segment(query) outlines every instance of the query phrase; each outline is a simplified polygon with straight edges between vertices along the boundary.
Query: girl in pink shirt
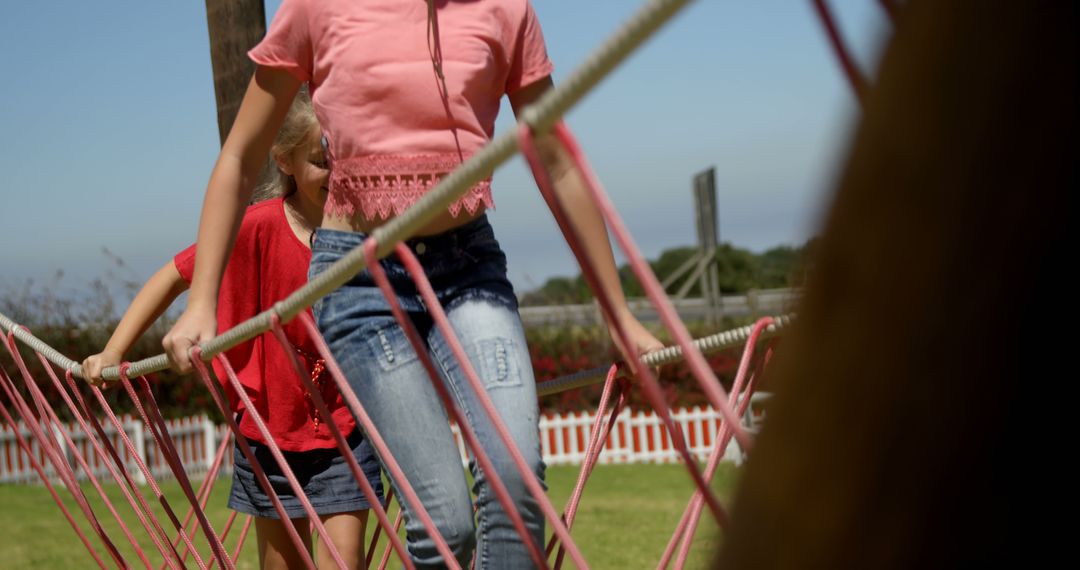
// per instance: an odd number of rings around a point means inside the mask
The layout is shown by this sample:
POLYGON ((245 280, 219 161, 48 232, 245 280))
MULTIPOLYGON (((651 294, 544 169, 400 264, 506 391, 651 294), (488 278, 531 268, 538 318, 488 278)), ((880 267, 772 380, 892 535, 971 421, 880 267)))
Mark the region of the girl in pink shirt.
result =
MULTIPOLYGON (((284 0, 264 40, 249 53, 258 66, 208 186, 199 233, 199 252, 188 308, 163 343, 180 370, 189 370, 188 348, 215 335, 214 294, 250 184, 288 101, 302 84, 309 84, 314 106, 329 141, 332 172, 325 215, 313 247, 310 275, 318 274, 364 240, 372 230, 396 216, 491 139, 501 99, 505 94, 516 114, 551 88, 551 66, 539 24, 529 0, 421 1, 386 0, 284 0)), ((478 183, 407 242, 422 263, 473 365, 533 473, 518 473, 402 266, 394 256, 381 261, 400 302, 418 328, 450 392, 474 428, 525 521, 530 540, 542 546, 545 520, 526 488, 525 477, 542 478, 535 383, 504 256, 485 216, 493 204, 490 179, 478 183)), ((351 385, 460 563, 466 566, 475 554, 476 568, 533 566, 524 543, 492 492, 486 475, 473 465, 476 515, 446 415, 426 373, 367 270, 315 304, 314 313, 320 329, 351 385)), ((602 217, 587 197, 581 177, 562 150, 546 138, 537 141, 553 175, 557 195, 566 206, 591 258, 597 260, 602 285, 621 309, 618 319, 630 330, 637 353, 661 347, 626 308, 602 217)), ((443 567, 447 564, 413 514, 413 505, 404 504, 409 553, 417 567, 443 567)))

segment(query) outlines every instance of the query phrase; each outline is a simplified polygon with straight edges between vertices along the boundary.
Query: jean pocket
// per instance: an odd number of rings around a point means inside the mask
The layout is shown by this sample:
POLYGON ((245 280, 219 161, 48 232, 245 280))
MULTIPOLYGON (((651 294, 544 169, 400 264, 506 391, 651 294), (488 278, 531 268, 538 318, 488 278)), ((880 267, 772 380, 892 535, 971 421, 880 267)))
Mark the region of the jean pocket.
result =
POLYGON ((410 363, 418 359, 417 355, 404 332, 395 321, 368 329, 362 333, 369 352, 370 357, 377 361, 381 369, 385 371, 390 371, 410 363))
POLYGON ((514 340, 509 338, 488 338, 477 341, 477 346, 481 378, 486 388, 515 387, 522 384, 521 364, 514 340))

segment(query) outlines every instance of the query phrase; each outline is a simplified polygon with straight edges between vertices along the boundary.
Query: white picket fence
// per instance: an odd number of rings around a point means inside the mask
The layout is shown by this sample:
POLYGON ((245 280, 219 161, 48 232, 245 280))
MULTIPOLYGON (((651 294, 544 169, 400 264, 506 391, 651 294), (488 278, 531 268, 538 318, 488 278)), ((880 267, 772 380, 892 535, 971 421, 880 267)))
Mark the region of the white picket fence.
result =
MULTIPOLYGON (((624 410, 618 417, 599 459, 600 463, 616 464, 637 463, 666 463, 680 461, 680 457, 658 415, 654 412, 624 410)), ((550 465, 578 465, 584 460, 595 416, 593 412, 541 418, 543 459, 550 465)), ((706 408, 678 408, 672 412, 673 421, 680 426, 692 455, 702 461, 707 459, 713 448, 720 422, 720 414, 710 407, 706 408)), ((743 420, 744 425, 755 432, 763 419, 762 407, 755 410, 749 409, 743 420)), ((724 451, 724 459, 741 463, 744 453, 733 439, 724 451)), ((763 394, 751 398, 752 403, 762 404, 767 397, 763 394)))
MULTIPOLYGON (((618 417, 599 461, 608 464, 647 463, 666 463, 680 460, 656 412, 632 412, 625 409, 618 417)), ((541 417, 540 425, 543 459, 549 465, 577 465, 583 461, 595 416, 594 411, 541 417)), ((168 429, 181 460, 190 476, 200 476, 209 470, 221 440, 227 434, 225 426, 215 424, 204 415, 167 421, 168 429)), ((695 457, 704 462, 712 449, 720 422, 718 413, 711 408, 674 409, 672 418, 681 428, 695 457)), ((20 450, 14 432, 5 425, 0 431, 0 483, 27 483, 40 481, 25 453, 20 450)), ((139 418, 123 417, 122 422, 125 432, 155 478, 170 478, 172 474, 153 438, 139 418)), ((105 464, 79 426, 73 423, 64 428, 97 477, 110 477, 105 464)), ((107 424, 105 431, 124 462, 126 471, 137 481, 144 482, 141 471, 114 428, 107 424)), ((759 393, 752 396, 750 405, 742 423, 754 433, 764 417, 764 404, 769 394, 759 393)), ((54 470, 37 442, 33 440, 26 426, 20 425, 21 434, 50 477, 55 476, 54 470)), ((724 459, 740 463, 744 455, 738 445, 732 441, 725 450, 724 459)), ((73 453, 59 434, 55 434, 67 459, 81 478, 86 477, 76 464, 73 453)), ((221 473, 231 473, 231 450, 228 451, 221 473)), ((458 447, 466 464, 466 448, 458 436, 458 447)))
MULTIPOLYGON (((200 476, 209 470, 221 440, 227 433, 227 427, 216 425, 207 415, 166 420, 167 428, 182 463, 191 476, 200 476)), ((26 454, 21 450, 13 430, 5 425, 0 430, 0 483, 18 483, 39 482, 39 477, 26 454)), ((140 419, 125 415, 121 420, 121 424, 135 451, 145 464, 155 479, 172 477, 172 473, 153 437, 140 419)), ((76 422, 63 427, 79 452, 87 462, 96 477, 110 479, 111 475, 102 457, 76 422)), ((134 458, 125 445, 117 429, 107 420, 102 422, 103 429, 131 477, 139 483, 145 483, 145 479, 134 458)), ((29 444, 32 454, 50 477, 56 476, 53 466, 27 427, 20 422, 19 429, 24 440, 29 444)), ((85 479, 86 475, 76 461, 74 452, 59 433, 52 434, 67 460, 80 478, 85 479)), ((226 455, 227 468, 231 473, 231 454, 226 455)))

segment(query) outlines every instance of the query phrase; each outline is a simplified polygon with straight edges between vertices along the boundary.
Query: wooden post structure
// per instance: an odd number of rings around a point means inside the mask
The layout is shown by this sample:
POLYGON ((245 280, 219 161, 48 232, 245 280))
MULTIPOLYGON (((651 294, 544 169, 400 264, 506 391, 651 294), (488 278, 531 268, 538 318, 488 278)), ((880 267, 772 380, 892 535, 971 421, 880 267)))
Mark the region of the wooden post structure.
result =
POLYGON ((723 312, 719 283, 719 273, 715 255, 719 241, 715 180, 715 166, 694 175, 693 188, 695 200, 695 220, 698 236, 699 250, 681 266, 665 278, 661 285, 666 289, 689 271, 689 276, 677 292, 671 296, 675 299, 684 298, 696 282, 700 285, 701 295, 708 308, 706 320, 711 325, 720 325, 723 312))
POLYGON ((240 103, 253 74, 255 67, 247 56, 247 51, 256 45, 266 33, 264 0, 206 0, 206 9, 215 92, 220 142, 224 142, 235 118, 240 103))

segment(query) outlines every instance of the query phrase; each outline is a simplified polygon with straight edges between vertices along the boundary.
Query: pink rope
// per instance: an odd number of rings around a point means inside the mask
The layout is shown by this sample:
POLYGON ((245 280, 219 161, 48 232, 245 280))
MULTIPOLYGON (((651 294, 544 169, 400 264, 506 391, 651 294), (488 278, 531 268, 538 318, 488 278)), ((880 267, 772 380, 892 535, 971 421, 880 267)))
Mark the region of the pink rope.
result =
MULTIPOLYGON (((145 388, 146 407, 137 395, 127 375, 128 362, 120 365, 120 381, 127 392, 145 424, 158 446, 159 451, 172 471, 189 503, 196 510, 196 515, 215 558, 219 559, 223 567, 229 570, 235 569, 224 550, 216 533, 202 510, 198 508, 197 501, 183 467, 161 418, 145 377, 139 377, 145 388), (152 410, 149 415, 147 409, 152 410)), ((171 506, 167 502, 163 502, 163 508, 180 535, 186 536, 180 521, 171 506)))
MULTIPOLYGON (((265 423, 258 413, 252 401, 223 353, 217 357, 219 362, 223 365, 227 377, 243 404, 246 413, 250 415, 271 454, 278 463, 291 488, 307 514, 310 522, 318 531, 320 538, 327 548, 335 564, 343 570, 347 567, 337 548, 333 543, 318 514, 314 509, 297 479, 265 423)), ((197 359, 199 355, 193 353, 193 360, 197 359)), ((285 523, 286 519, 281 520, 285 523)))
MULTIPOLYGON (((17 365, 38 410, 42 412, 42 416, 35 417, 32 410, 17 390, 13 382, 8 378, 4 388, 12 402, 43 451, 49 459, 58 475, 83 509, 92 525, 97 530, 109 549, 115 551, 115 544, 106 535, 76 479, 73 469, 67 459, 60 451, 58 441, 52 437, 45 435, 45 426, 54 432, 58 429, 50 422, 50 415, 44 411, 48 409, 47 403, 43 408, 41 400, 36 396, 40 393, 34 390, 36 386, 21 356, 17 351, 13 331, 7 335, 5 347, 17 365)), ((140 558, 146 559, 139 550, 140 558)))
MULTIPOLYGON (((209 375, 208 369, 199 357, 201 350, 196 346, 192 351, 192 357, 191 361, 195 370, 210 393, 215 403, 221 411, 228 426, 234 435, 236 444, 251 466, 257 482, 267 495, 282 522, 289 521, 290 517, 284 507, 269 481, 265 473, 240 430, 232 414, 221 385, 209 375)), ((293 524, 284 524, 285 529, 307 568, 314 570, 316 566, 307 547, 293 524)), ((231 366, 222 354, 222 360, 231 371, 231 366)), ((255 410, 249 409, 244 412, 256 414, 255 410)))
MULTIPOLYGON (((702 506, 700 497, 695 493, 687 507, 671 540, 662 557, 659 568, 666 567, 672 552, 677 543, 679 535, 686 535, 681 545, 676 567, 680 568, 684 565, 696 531, 696 526, 701 512, 702 506)), ((710 454, 706 471, 708 479, 711 481, 723 452, 727 447, 730 441, 730 432, 724 424, 718 432, 716 436, 713 449, 710 454)), ((750 398, 762 370, 761 360, 754 375, 749 378, 744 398, 740 403, 739 408, 740 414, 744 413, 750 404, 750 398)))
MULTIPOLYGON (((681 544, 675 567, 680 569, 684 567, 695 535, 703 506, 703 502, 699 493, 695 492, 675 532, 676 535, 684 532, 685 536, 681 544)), ((717 443, 710 455, 706 469, 707 478, 711 481, 723 455, 722 450, 726 448, 731 439, 731 434, 725 423, 719 431, 716 439, 717 443)), ((757 378, 756 374, 749 379, 747 396, 751 393, 757 378)), ((658 568, 665 568, 670 555, 667 549, 658 568)), ((743 413, 751 400, 747 397, 744 401, 740 402, 739 409, 743 413)))
MULTIPOLYGON (((375 528, 366 552, 365 561, 365 567, 369 568, 373 560, 376 548, 381 534, 384 529, 383 525, 379 524, 375 528)), ((384 511, 387 511, 391 500, 393 497, 393 486, 388 486, 385 494, 385 498, 381 505, 384 511)), ((387 534, 396 534, 396 530, 392 533, 388 531, 387 534)), ((395 525, 389 528, 397 528, 395 525)))
MULTIPOLYGON (((409 504, 413 506, 416 515, 435 543, 436 548, 449 567, 458 570, 460 566, 426 510, 419 500, 417 495, 370 418, 363 406, 349 385, 345 377, 317 328, 311 316, 304 312, 297 316, 308 332, 333 379, 337 385, 338 389, 380 457, 383 467, 400 486, 399 490, 409 504)), ((401 561, 408 567, 412 567, 412 560, 407 557, 401 561)))
MULTIPOLYGON (((295 371, 307 390, 313 404, 333 436, 342 455, 357 481, 371 508, 375 513, 380 528, 391 528, 391 524, 384 508, 353 453, 350 446, 338 428, 319 390, 308 372, 300 361, 297 352, 288 340, 281 326, 280 318, 275 314, 272 318, 272 332, 290 359, 295 371)), ((388 533, 388 538, 400 557, 407 558, 407 552, 396 533, 388 533)))
MULTIPOLYGON (((87 461, 64 429, 59 429, 64 441, 86 474, 88 479, 102 500, 106 508, 117 522, 122 532, 132 545, 139 557, 148 567, 152 567, 143 550, 108 497, 87 461)), ((114 467, 106 461, 106 465, 146 531, 150 536, 165 561, 170 560, 170 553, 138 507, 130 492, 122 483, 122 479, 114 467)), ((42 355, 37 354, 43 366, 75 418, 98 453, 104 457, 104 452, 93 436, 84 420, 53 371, 49 362, 42 355)), ((49 405, 40 389, 31 377, 26 384, 33 395, 42 405, 54 425, 60 425, 59 419, 49 405)), ((176 555, 174 550, 171 554, 176 555)))
MULTIPOLYGON (((97 479, 89 465, 64 428, 35 381, 28 371, 20 355, 13 353, 12 355, 24 376, 25 384, 37 408, 42 414, 40 420, 50 427, 53 434, 59 433, 60 438, 76 461, 86 474, 88 479, 102 501, 105 507, 117 522, 122 533, 135 550, 140 560, 150 568, 150 563, 136 540, 97 479)), ((63 457, 59 450, 62 441, 50 440, 49 444, 58 446, 54 448, 59 456, 63 457)), ((65 467, 69 470, 71 478, 75 479, 74 469, 65 459, 65 467)), ((46 360, 42 359, 47 371, 52 374, 51 368, 46 360)), ((12 337, 11 347, 15 346, 12 337)), ((161 555, 166 556, 163 550, 161 555)))
MULTIPOLYGON (((231 511, 227 519, 221 534, 221 538, 224 543, 227 539, 229 534, 239 514, 237 511, 231 511)), ((233 556, 234 561, 236 556, 233 556)))
MULTIPOLYGON (((867 81, 854 62, 841 36, 825 0, 811 0, 825 30, 829 42, 837 58, 858 102, 864 106, 868 87, 867 81)), ((882 3, 889 15, 893 17, 893 11, 889 9, 890 4, 884 0, 882 3)))
POLYGON ((618 366, 613 365, 610 369, 598 409, 587 449, 586 458, 565 511, 566 523, 568 528, 572 525, 585 484, 592 472, 603 449, 604 444, 625 401, 624 393, 625 381, 617 381, 618 366), (614 388, 617 396, 617 403, 612 409, 607 422, 603 422, 606 415, 607 407, 614 388))
MULTIPOLYGON (((726 420, 733 423, 738 422, 726 401, 722 388, 678 317, 651 270, 640 254, 611 204, 606 200, 595 177, 563 123, 559 121, 554 128, 559 140, 570 154, 583 177, 590 194, 630 261, 631 265, 663 321, 680 345, 692 371, 710 400, 726 420)), ((636 354, 627 332, 617 318, 612 301, 600 286, 592 261, 581 246, 581 239, 554 193, 552 181, 539 156, 530 127, 523 123, 519 129, 519 145, 532 170, 538 186, 554 215, 579 263, 586 278, 622 345, 636 354)), ((703 490, 710 509, 721 526, 726 526, 728 517, 718 499, 706 483, 686 444, 682 431, 672 418, 671 413, 652 370, 642 364, 638 356, 634 353, 629 364, 641 384, 644 394, 656 411, 668 432, 673 446, 682 458, 685 467, 698 487, 703 490)), ((739 430, 743 437, 747 441, 746 435, 739 430)))
POLYGON ((247 515, 239 537, 233 555, 234 560, 238 558, 243 546, 254 517, 247 515))
MULTIPOLYGON (((225 454, 230 446, 231 441, 229 436, 223 437, 211 466, 198 490, 199 507, 205 511, 214 485, 218 476, 225 454)), ((195 510, 193 505, 188 511, 182 523, 183 532, 187 532, 189 539, 193 539, 196 529, 192 527, 188 530, 195 510)), ((224 541, 228 533, 229 526, 235 517, 235 510, 230 516, 221 535, 221 540, 224 541)), ((174 548, 178 547, 182 539, 178 534, 171 542, 174 548)), ((180 561, 185 561, 189 552, 186 548, 180 561)))
MULTIPOLYGON (((547 563, 539 547, 530 536, 519 511, 486 452, 482 447, 472 428, 454 402, 436 369, 424 344, 411 320, 405 314, 375 252, 377 244, 375 239, 369 237, 363 244, 369 272, 386 298, 399 325, 405 333, 432 380, 432 384, 447 410, 458 425, 462 434, 482 470, 487 476, 497 499, 505 510, 529 551, 534 563, 539 567, 548 568, 547 563)), ((455 336, 449 343, 467 376, 475 374, 463 352, 457 350, 459 344, 455 336)), ((447 320, 445 328, 438 319, 446 320, 440 305, 437 309, 429 304, 429 311, 444 335, 454 335, 447 320)), ((494 424, 504 442, 513 453, 516 448, 509 433, 500 421, 494 424)), ((533 476, 522 458, 518 465, 526 482, 533 481, 533 476)), ((412 268, 401 258, 415 280, 419 279, 416 272, 426 280, 418 263, 412 268)), ((420 287, 426 303, 431 303, 434 296, 428 297, 425 287, 420 287)), ((402 243, 395 248, 400 259, 403 251, 409 251, 402 243)), ((479 390, 487 397, 478 380, 473 386, 474 390, 479 390)), ((488 412, 493 419, 498 417, 493 405, 488 412)))
MULTIPOLYGON (((123 568, 127 568, 128 564, 102 527, 77 482, 55 448, 44 435, 40 424, 23 398, 19 394, 13 381, 5 374, 0 379, 0 384, 17 412, 35 440, 39 442, 42 451, 53 466, 57 475, 65 485, 89 523, 116 564, 123 568)), ((13 335, 9 334, 6 338, 5 347, 12 353, 16 354, 13 335)), ((15 359, 22 375, 29 375, 20 359, 15 359)))
MULTIPOLYGON (((748 379, 749 364, 753 361, 757 343, 761 334, 774 320, 770 317, 765 317, 755 323, 744 349, 731 393, 732 404, 738 402, 738 415, 742 416, 750 405, 754 381, 759 378, 771 354, 771 350, 762 358, 758 359, 755 374, 748 379), (741 401, 737 400, 739 393, 744 393, 741 401), (745 392, 742 388, 746 384, 745 392)), ((699 493, 694 493, 677 528, 667 546, 657 568, 666 568, 672 553, 681 536, 682 544, 674 567, 680 569, 684 567, 698 524, 702 507, 702 501, 699 493)), ((706 477, 710 483, 731 438, 730 424, 725 423, 720 426, 707 462, 706 477)))
MULTIPOLYGON (((239 513, 236 511, 232 511, 227 519, 221 535, 221 539, 223 543, 226 541, 229 534, 239 513)), ((239 544, 232 555, 232 559, 236 560, 239 555, 240 549, 239 544)), ((210 563, 209 568, 215 568, 216 560, 210 563)), ((248 520, 250 523, 250 515, 248 515, 248 520)))
MULTIPOLYGON (((590 440, 586 449, 586 456, 583 462, 574 488, 565 508, 563 517, 568 529, 572 527, 584 487, 596 464, 618 416, 625 404, 628 381, 624 378, 617 378, 620 371, 618 365, 612 365, 609 369, 590 435, 590 440), (616 402, 608 415, 607 409, 613 390, 616 394, 616 402)), ((555 570, 559 570, 562 566, 565 550, 560 546, 556 557, 555 570)), ((548 547, 548 554, 551 551, 554 541, 554 537, 548 547)))
MULTIPOLYGON (((160 487, 143 460, 139 455, 121 423, 105 399, 100 389, 96 387, 90 387, 92 392, 122 441, 127 452, 134 461, 160 504, 169 516, 170 520, 176 529, 180 531, 180 525, 160 487)), ((192 543, 187 540, 186 534, 181 532, 181 536, 185 539, 185 544, 193 553, 199 568, 203 569, 207 568, 192 543)), ((136 497, 142 497, 137 492, 136 497)))
MULTIPOLYGON (((31 466, 37 473, 53 499, 75 532, 94 560, 102 570, 106 568, 105 564, 91 543, 61 499, 34 455, 29 445, 22 436, 19 428, 4 406, 0 406, 0 412, 11 429, 16 439, 17 444, 28 459, 31 466)), ((6 386, 9 381, 5 372, 0 368, 0 382, 6 386)))
MULTIPOLYGON (((384 551, 378 569, 381 570, 385 570, 389 561, 390 551, 389 545, 384 551)), ((395 520, 394 531, 396 534, 399 530, 403 520, 403 510, 399 509, 395 520)))
MULTIPOLYGON (((65 371, 65 380, 81 412, 75 414, 88 438, 94 445, 98 453, 103 457, 103 461, 130 503, 134 497, 135 503, 132 507, 145 529, 148 524, 155 530, 146 529, 161 552, 164 546, 158 544, 157 535, 167 540, 164 529, 138 489, 137 485, 127 472, 126 466, 98 420, 90 411, 79 389, 71 371, 65 371), (93 431, 87 427, 86 422, 93 426, 93 431), (97 434, 97 439, 93 438, 91 434, 97 434)), ((163 564, 175 568, 173 560, 181 560, 174 546, 168 551, 175 558, 171 558, 163 552, 163 564)), ((58 386, 58 390, 67 398, 65 391, 58 386)), ((49 369, 43 357, 39 355, 47 369, 49 369)), ((54 375, 54 381, 58 381, 54 375)))
MULTIPOLYGON (((710 401, 724 420, 732 426, 734 437, 745 450, 750 450, 753 444, 728 403, 725 391, 675 310, 660 284, 606 193, 572 134, 562 121, 554 125, 554 132, 558 140, 568 152, 584 178, 586 186, 594 201, 630 263, 632 268, 661 319, 680 347, 694 376, 710 401)), ((656 385, 653 371, 636 360, 629 365, 640 368, 634 374, 646 383, 656 385), (643 376, 641 370, 647 372, 643 376)), ((669 410, 665 403, 663 410, 669 410)), ((682 437, 680 429, 677 436, 682 437)))
MULTIPOLYGON (((205 501, 201 502, 194 492, 187 474, 173 441, 169 433, 168 428, 154 397, 148 381, 143 375, 139 379, 150 418, 156 423, 158 436, 165 445, 167 452, 166 457, 169 462, 191 505, 189 510, 194 511, 196 518, 208 533, 212 550, 216 544, 221 553, 215 552, 215 555, 224 555, 227 562, 231 563, 220 537, 214 530, 205 514, 205 501)), ((126 366, 122 366, 121 380, 126 379, 126 366)), ((140 407, 140 402, 136 401, 136 408, 140 407)))
MULTIPOLYGON (((702 500, 695 495, 689 518, 689 525, 686 538, 680 548, 679 555, 676 562, 676 568, 680 569, 684 568, 694 536, 695 536, 702 508, 702 500)), ((731 438, 730 430, 724 424, 717 437, 718 443, 710 457, 706 472, 710 482, 718 466, 719 461, 731 438)), ((761 376, 764 366, 771 357, 771 347, 763 358, 759 360, 759 366, 748 382, 744 398, 739 404, 738 410, 740 415, 744 414, 750 405, 755 383, 761 376)))
MULTIPOLYGON (((559 537, 579 569, 586 569, 588 565, 550 501, 543 487, 533 474, 509 432, 466 354, 417 258, 405 244, 398 243, 395 249, 400 261, 412 277, 427 307, 429 314, 453 352, 472 388, 523 478, 524 483, 551 524, 553 532, 559 537)), ((539 545, 534 543, 528 535, 522 535, 524 543, 543 560, 539 545)), ((365 242, 366 254, 369 259, 374 257, 374 241, 370 237, 371 247, 365 242)), ((493 483, 497 480, 493 471, 486 471, 493 483)), ((474 455, 479 459, 481 454, 479 449, 473 447, 474 455)), ((465 433, 464 426, 459 419, 459 425, 465 433)), ((545 562, 540 567, 548 567, 545 562)), ((441 381, 434 384, 441 385, 441 381)))

